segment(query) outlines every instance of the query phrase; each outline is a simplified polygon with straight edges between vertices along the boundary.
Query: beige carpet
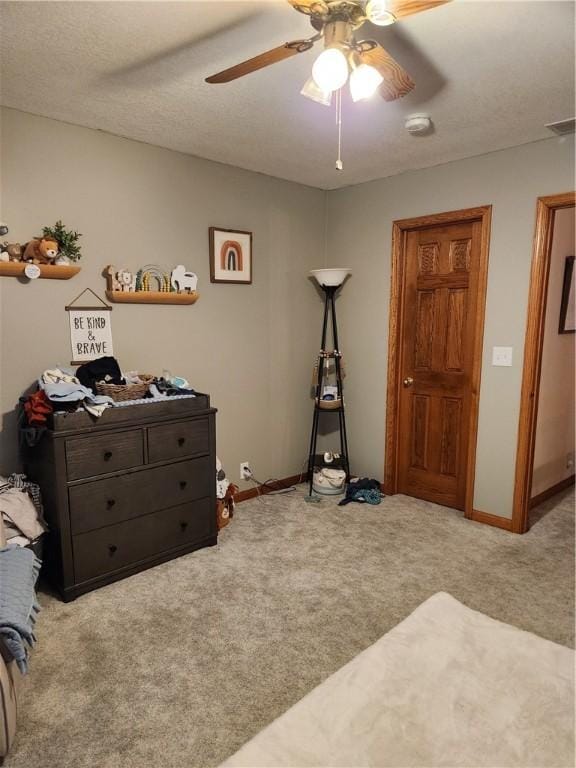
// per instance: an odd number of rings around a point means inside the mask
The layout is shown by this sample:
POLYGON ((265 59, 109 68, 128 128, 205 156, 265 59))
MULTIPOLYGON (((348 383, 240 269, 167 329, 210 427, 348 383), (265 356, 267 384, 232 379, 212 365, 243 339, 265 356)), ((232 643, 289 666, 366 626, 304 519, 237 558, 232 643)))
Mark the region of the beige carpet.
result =
POLYGON ((351 505, 341 508, 326 499, 319 505, 306 505, 300 495, 268 497, 239 505, 233 524, 222 532, 219 546, 181 558, 65 604, 42 594, 37 647, 22 697, 17 740, 6 764, 12 768, 187 768, 216 765, 328 676, 384 634, 436 591, 445 591, 472 608, 567 646, 574 643, 574 498, 570 491, 544 504, 530 533, 522 537, 467 521, 453 511, 402 496, 387 499, 378 507, 351 505))

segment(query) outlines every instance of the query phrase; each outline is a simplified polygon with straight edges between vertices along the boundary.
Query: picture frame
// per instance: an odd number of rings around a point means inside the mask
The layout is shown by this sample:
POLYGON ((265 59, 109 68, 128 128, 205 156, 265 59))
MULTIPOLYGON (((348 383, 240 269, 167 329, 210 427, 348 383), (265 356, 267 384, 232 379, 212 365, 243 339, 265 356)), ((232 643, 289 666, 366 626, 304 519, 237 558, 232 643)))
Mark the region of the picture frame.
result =
POLYGON ((575 255, 566 257, 565 262, 564 274, 562 292, 560 310, 559 327, 558 334, 576 333, 576 271, 574 267, 575 255))
POLYGON ((209 227, 209 241, 210 277, 211 283, 246 284, 252 284, 252 232, 215 227, 209 227))

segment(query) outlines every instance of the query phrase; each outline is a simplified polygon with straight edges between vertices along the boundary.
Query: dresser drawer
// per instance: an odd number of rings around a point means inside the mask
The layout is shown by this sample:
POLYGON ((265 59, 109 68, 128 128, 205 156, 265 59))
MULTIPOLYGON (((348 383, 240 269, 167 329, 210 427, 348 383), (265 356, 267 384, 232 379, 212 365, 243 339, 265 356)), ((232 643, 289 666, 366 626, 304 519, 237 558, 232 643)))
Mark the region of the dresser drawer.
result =
POLYGON ((210 449, 210 435, 208 418, 202 418, 191 420, 166 424, 148 428, 148 454, 150 463, 182 457, 208 453, 210 449))
POLYGON ((67 439, 65 449, 68 480, 75 480, 137 466, 142 465, 144 460, 143 445, 143 434, 141 430, 133 430, 94 436, 90 436, 67 439))
POLYGON ((69 503, 71 532, 75 534, 93 530, 129 519, 211 495, 211 483, 214 479, 214 473, 210 468, 209 456, 160 467, 140 470, 116 477, 93 481, 69 488, 69 503))
POLYGON ((76 582, 82 582, 136 563, 154 555, 201 541, 215 534, 215 512, 209 498, 205 498, 109 526, 96 531, 80 534, 73 537, 74 570, 76 582))

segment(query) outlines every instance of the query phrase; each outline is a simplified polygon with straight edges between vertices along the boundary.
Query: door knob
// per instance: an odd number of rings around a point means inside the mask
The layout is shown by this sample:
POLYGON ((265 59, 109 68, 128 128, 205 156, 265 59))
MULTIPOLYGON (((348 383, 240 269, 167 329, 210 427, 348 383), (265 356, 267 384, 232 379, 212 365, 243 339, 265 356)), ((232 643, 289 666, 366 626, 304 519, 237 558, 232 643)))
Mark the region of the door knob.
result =
POLYGON ((403 385, 407 388, 413 385, 414 381, 415 380, 411 377, 406 377, 403 381, 403 385))

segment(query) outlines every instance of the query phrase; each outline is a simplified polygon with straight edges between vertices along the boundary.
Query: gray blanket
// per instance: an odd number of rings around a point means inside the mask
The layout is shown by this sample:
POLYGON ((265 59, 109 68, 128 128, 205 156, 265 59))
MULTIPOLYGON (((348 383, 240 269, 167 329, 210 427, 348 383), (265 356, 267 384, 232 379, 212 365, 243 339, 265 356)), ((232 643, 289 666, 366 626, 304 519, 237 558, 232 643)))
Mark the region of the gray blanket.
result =
POLYGON ((30 549, 10 545, 0 549, 0 638, 24 675, 28 670, 28 651, 35 643, 34 627, 40 607, 36 599, 35 586, 41 563, 30 549))

